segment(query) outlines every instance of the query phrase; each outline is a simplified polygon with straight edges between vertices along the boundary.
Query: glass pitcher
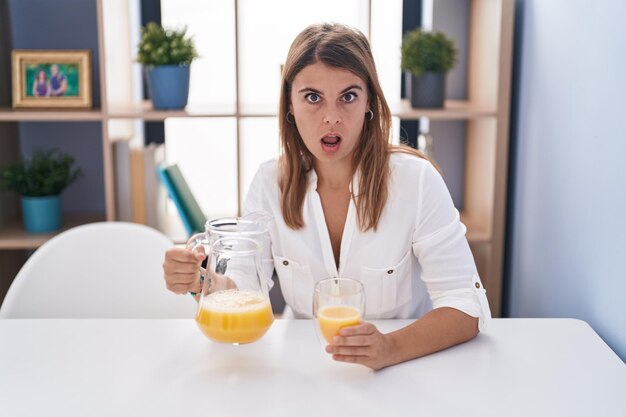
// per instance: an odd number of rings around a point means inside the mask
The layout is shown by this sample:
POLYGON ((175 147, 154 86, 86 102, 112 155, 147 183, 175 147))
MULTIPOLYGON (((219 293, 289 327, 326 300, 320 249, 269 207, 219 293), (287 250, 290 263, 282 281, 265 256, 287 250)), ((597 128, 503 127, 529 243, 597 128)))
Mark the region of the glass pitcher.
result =
POLYGON ((219 218, 210 220, 205 223, 205 232, 194 235, 188 241, 188 246, 201 244, 205 246, 209 246, 218 239, 226 237, 245 237, 257 240, 264 248, 269 242, 269 224, 273 219, 272 215, 264 211, 255 211, 243 217, 219 218))
MULTIPOLYGON (((261 250, 269 245, 269 224, 274 219, 272 215, 264 211, 255 211, 243 217, 234 217, 220 218, 208 220, 205 224, 205 231, 191 236, 187 242, 187 248, 196 248, 200 246, 204 247, 207 256, 211 245, 220 238, 231 237, 246 237, 256 240, 261 246, 261 250)), ((223 263, 218 266, 218 273, 224 265, 223 263)), ((195 293, 190 293, 195 296, 195 293)))
POLYGON ((215 341, 229 343, 250 343, 261 338, 273 322, 273 316, 269 296, 268 282, 270 278, 264 276, 261 257, 263 248, 269 244, 268 226, 273 218, 270 214, 261 211, 252 213, 242 218, 224 218, 209 220, 205 225, 205 232, 191 236, 186 247, 195 249, 202 246, 208 255, 207 268, 203 280, 203 288, 200 296, 196 321, 206 336, 215 341))
POLYGON ((207 337, 218 342, 240 344, 253 342, 261 338, 272 324, 274 319, 270 302, 267 278, 264 277, 261 260, 261 246, 257 240, 245 237, 226 237, 214 241, 210 246, 205 278, 200 296, 196 320, 200 328, 207 337))

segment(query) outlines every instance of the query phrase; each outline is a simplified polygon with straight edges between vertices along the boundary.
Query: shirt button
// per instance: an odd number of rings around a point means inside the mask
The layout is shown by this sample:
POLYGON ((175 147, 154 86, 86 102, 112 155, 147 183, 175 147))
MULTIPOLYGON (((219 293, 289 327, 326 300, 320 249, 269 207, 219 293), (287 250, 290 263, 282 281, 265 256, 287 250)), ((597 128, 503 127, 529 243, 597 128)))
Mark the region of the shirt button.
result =
POLYGON ((480 284, 481 283, 477 282, 476 281, 475 286, 478 290, 480 288, 480 284))
POLYGON ((393 274, 394 270, 392 269, 391 269, 386 272, 390 275, 393 274))
POLYGON ((284 266, 288 266, 289 264, 290 263, 286 260, 284 260, 283 263, 284 266))

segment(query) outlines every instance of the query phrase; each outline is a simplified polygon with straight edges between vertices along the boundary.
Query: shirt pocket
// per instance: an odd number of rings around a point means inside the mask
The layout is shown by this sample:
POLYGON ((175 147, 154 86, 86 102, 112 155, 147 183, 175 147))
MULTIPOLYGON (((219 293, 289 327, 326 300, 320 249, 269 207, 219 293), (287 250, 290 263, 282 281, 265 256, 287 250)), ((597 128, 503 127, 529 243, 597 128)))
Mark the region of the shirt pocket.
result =
POLYGON ((314 286, 312 273, 309 265, 302 265, 294 261, 284 257, 274 255, 274 266, 278 275, 282 292, 286 302, 292 309, 301 314, 312 316, 313 290, 314 286))
POLYGON ((411 260, 411 251, 409 250, 398 263, 382 268, 372 268, 364 266, 361 267, 361 280, 365 288, 366 298, 366 314, 368 317, 381 315, 405 304, 410 301, 412 297, 411 260))

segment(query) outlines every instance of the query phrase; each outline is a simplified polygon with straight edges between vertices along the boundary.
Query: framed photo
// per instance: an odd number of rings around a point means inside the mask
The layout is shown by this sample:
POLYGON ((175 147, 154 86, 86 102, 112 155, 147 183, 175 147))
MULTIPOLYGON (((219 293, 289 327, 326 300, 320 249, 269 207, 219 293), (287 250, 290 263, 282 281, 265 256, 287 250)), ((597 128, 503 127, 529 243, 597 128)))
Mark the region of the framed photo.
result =
POLYGON ((92 108, 92 67, 90 50, 12 50, 12 102, 14 108, 92 108))

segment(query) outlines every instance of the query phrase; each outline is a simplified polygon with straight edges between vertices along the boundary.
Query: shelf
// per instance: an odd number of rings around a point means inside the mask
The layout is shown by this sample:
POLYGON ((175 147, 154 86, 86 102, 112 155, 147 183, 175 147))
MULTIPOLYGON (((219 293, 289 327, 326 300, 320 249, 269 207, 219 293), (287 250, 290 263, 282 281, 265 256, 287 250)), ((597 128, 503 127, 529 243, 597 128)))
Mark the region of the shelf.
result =
POLYGON ((430 119, 439 120, 459 120, 480 118, 489 117, 496 117, 496 110, 479 107, 467 101, 455 100, 446 100, 443 109, 413 109, 410 104, 409 100, 404 99, 397 105, 391 105, 392 115, 398 117, 402 120, 417 120, 422 117, 426 117, 430 119))
MULTIPOLYGON (((112 119, 136 119, 152 121, 160 121, 170 118, 224 118, 237 116, 234 105, 211 105, 195 106, 191 105, 182 110, 155 110, 148 100, 133 106, 129 105, 124 106, 112 105, 106 116, 100 109, 86 110, 57 109, 53 110, 36 110, 32 109, 18 110, 5 107, 0 109, 0 121, 59 121, 102 121, 105 117, 112 119)), ((490 117, 496 117, 496 111, 477 107, 466 101, 447 100, 443 109, 412 109, 408 100, 402 100, 400 104, 392 107, 392 114, 403 120, 416 120, 422 117, 440 120, 457 120, 490 117)), ((272 104, 255 104, 253 105, 242 105, 239 117, 277 117, 276 106, 272 104)))
POLYGON ((133 105, 116 105, 110 104, 108 115, 110 119, 136 119, 154 121, 160 121, 169 118, 192 118, 196 117, 207 118, 217 118, 234 117, 236 116, 234 104, 230 105, 211 105, 195 106, 191 105, 182 110, 157 110, 153 109, 150 101, 146 101, 133 105))
POLYGON ((64 216, 62 229, 51 233, 39 234, 28 233, 24 229, 21 219, 17 219, 0 230, 0 250, 21 249, 35 249, 44 244, 48 240, 62 232, 78 225, 102 221, 105 221, 105 214, 69 214, 64 216))
MULTIPOLYGON (((236 117, 235 107, 226 105, 189 106, 182 110, 154 110, 149 101, 145 101, 135 106, 111 106, 108 116, 113 119, 127 119, 160 120, 175 117, 183 118, 192 117, 236 117)), ((479 107, 467 101, 453 100, 446 100, 444 109, 412 109, 408 100, 402 100, 399 104, 391 107, 392 115, 398 117, 402 120, 418 120, 421 116, 436 120, 459 120, 492 117, 496 117, 496 111, 479 107)), ((241 104, 239 117, 277 117, 276 104, 241 104)))
MULTIPOLYGON (((491 109, 482 108, 467 101, 455 100, 446 100, 444 109, 412 109, 408 100, 403 100, 398 104, 391 106, 392 115, 398 117, 402 120, 417 120, 421 117, 427 117, 431 119, 446 120, 460 120, 491 117, 496 117, 496 111, 491 109)), ((243 104, 242 102, 239 117, 277 117, 277 104, 243 104)))
POLYGON ((469 243, 488 243, 491 241, 491 237, 488 231, 483 229, 472 219, 466 214, 462 212, 460 215, 461 221, 467 228, 466 237, 469 243))
POLYGON ((86 110, 57 109, 51 110, 45 110, 23 109, 17 110, 10 108, 4 107, 0 109, 0 121, 56 121, 60 122, 67 121, 100 121, 104 118, 100 109, 86 110))

